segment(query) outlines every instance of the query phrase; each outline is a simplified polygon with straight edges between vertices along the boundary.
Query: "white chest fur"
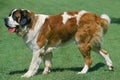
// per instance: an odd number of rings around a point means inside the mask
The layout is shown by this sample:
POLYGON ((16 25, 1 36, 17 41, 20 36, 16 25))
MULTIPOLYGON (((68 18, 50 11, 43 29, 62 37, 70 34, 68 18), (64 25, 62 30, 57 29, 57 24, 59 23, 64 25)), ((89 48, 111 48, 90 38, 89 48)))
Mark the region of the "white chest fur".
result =
POLYGON ((25 41, 26 44, 32 51, 40 48, 39 47, 37 44, 37 38, 38 34, 35 35, 37 36, 32 36, 34 35, 34 31, 30 30, 27 36, 27 39, 25 41))

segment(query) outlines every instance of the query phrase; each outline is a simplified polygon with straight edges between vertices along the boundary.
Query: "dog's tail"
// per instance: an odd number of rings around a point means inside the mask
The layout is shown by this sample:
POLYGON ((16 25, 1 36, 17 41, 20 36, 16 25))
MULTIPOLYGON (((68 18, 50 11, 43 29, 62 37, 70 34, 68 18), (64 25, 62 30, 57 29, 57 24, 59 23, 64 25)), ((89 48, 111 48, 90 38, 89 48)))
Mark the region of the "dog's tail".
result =
POLYGON ((108 29, 109 25, 111 21, 110 17, 106 14, 102 14, 101 17, 101 25, 103 29, 104 33, 106 33, 108 29))

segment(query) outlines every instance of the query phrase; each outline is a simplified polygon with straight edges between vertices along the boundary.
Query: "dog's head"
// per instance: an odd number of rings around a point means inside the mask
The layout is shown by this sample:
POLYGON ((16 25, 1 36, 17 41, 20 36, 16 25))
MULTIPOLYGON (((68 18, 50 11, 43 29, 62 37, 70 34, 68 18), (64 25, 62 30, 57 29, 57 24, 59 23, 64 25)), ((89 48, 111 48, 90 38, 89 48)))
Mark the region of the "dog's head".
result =
POLYGON ((28 10, 22 9, 13 9, 10 13, 8 17, 4 19, 5 24, 8 29, 9 32, 13 33, 14 32, 19 33, 17 34, 24 36, 22 35, 26 34, 32 25, 34 20, 34 13, 28 10))

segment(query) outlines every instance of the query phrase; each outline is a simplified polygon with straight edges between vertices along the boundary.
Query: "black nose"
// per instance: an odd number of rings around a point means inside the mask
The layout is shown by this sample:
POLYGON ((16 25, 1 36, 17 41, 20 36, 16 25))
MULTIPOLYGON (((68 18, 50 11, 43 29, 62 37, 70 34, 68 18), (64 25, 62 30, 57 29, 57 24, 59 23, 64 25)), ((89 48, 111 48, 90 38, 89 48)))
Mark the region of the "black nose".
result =
POLYGON ((9 19, 8 18, 4 18, 5 23, 7 23, 9 19))

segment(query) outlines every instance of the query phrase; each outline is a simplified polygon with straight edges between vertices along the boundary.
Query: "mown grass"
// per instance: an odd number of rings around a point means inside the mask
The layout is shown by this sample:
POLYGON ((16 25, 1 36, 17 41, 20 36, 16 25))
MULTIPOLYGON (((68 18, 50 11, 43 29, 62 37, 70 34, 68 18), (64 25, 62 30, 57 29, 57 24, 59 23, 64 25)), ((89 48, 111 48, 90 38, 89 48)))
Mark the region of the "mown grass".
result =
POLYGON ((119 71, 120 71, 119 66, 120 62, 119 58, 120 48, 119 42, 120 43, 120 16, 120 9, 119 4, 120 6, 119 0, 92 0, 65 0, 59 0, 61 1, 55 0, 37 0, 33 1, 27 0, 22 1, 14 0, 1 0, 0 3, 0 80, 119 80, 120 76, 119 71), (3 18, 7 16, 9 14, 10 10, 15 8, 23 8, 31 10, 35 12, 36 13, 50 14, 54 14, 59 13, 64 11, 85 10, 99 14, 105 13, 109 15, 111 17, 112 21, 108 32, 104 37, 104 43, 103 48, 105 48, 109 52, 115 68, 115 71, 113 72, 108 71, 104 61, 99 55, 92 52, 92 55, 93 63, 88 73, 83 75, 77 75, 77 72, 81 70, 83 66, 83 59, 77 48, 77 46, 73 43, 70 44, 58 49, 54 51, 52 72, 50 74, 46 75, 40 75, 43 70, 44 65, 42 64, 39 69, 38 74, 33 77, 28 79, 24 78, 20 78, 20 76, 24 73, 25 73, 29 66, 31 59, 32 55, 30 51, 24 44, 21 38, 17 36, 14 34, 8 33, 7 30, 4 25, 3 18))

